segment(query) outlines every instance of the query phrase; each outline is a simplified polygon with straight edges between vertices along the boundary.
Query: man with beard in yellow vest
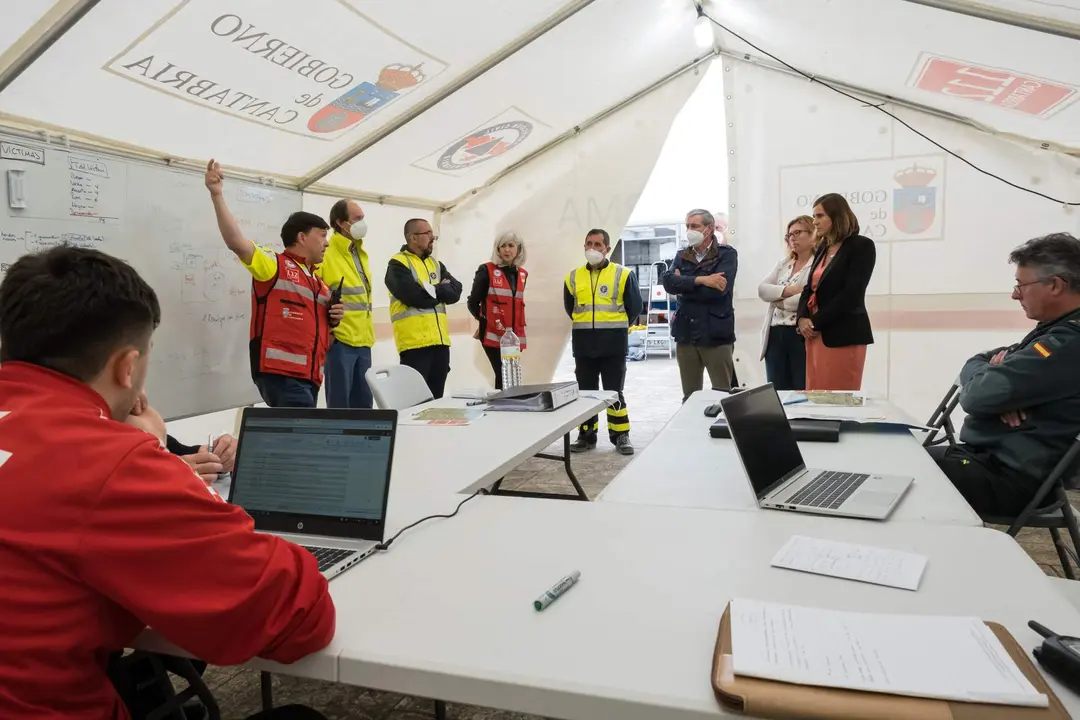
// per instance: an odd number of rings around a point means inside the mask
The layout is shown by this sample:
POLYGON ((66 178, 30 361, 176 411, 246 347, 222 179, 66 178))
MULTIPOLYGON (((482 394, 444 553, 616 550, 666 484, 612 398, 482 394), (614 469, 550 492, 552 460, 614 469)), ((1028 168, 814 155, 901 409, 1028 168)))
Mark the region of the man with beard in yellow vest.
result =
POLYGON ((403 226, 406 244, 390 259, 385 279, 391 302, 390 311, 394 337, 401 363, 414 368, 423 376, 434 398, 442 398, 450 366, 450 332, 445 306, 459 302, 463 285, 452 276, 443 264, 431 256, 436 238, 427 220, 411 219, 403 226))

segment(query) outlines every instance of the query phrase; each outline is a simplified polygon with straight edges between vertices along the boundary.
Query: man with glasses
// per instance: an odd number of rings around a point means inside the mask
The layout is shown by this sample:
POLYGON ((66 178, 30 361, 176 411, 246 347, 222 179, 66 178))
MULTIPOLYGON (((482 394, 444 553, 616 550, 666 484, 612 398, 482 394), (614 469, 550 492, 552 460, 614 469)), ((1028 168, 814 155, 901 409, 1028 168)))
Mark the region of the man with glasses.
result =
POLYGON ((670 295, 678 295, 678 307, 673 320, 672 332, 675 342, 684 402, 693 393, 703 388, 703 372, 708 372, 712 389, 726 391, 731 388, 734 374, 733 345, 735 338, 735 325, 733 305, 733 291, 738 264, 738 255, 735 248, 721 243, 722 235, 717 236, 715 217, 705 209, 695 209, 686 214, 688 246, 674 258, 669 271, 663 277, 663 287, 670 295))
POLYGON ((1028 317, 1039 324, 1017 344, 980 353, 967 361, 960 373, 960 405, 967 414, 960 435, 961 445, 933 447, 928 451, 975 511, 983 515, 1015 515, 1022 512, 1080 430, 1080 240, 1067 233, 1056 233, 1028 241, 1011 252, 1009 259, 1016 267, 1012 298, 1018 301, 1028 317))
POLYGON ((410 218, 404 226, 405 245, 390 259, 384 282, 390 294, 390 313, 394 337, 401 364, 411 366, 423 376, 434 398, 442 398, 450 366, 450 334, 445 305, 459 302, 463 285, 450 274, 445 265, 431 257, 436 238, 427 220, 410 218))

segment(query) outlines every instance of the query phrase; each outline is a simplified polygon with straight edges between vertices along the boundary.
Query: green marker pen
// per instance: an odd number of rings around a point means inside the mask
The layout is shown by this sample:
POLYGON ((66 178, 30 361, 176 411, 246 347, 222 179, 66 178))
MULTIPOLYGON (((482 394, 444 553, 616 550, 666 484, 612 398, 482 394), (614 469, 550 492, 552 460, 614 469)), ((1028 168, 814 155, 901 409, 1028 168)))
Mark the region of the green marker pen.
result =
POLYGON ((579 580, 581 575, 580 571, 575 570, 571 573, 560 580, 533 603, 535 610, 541 611, 570 589, 579 580))

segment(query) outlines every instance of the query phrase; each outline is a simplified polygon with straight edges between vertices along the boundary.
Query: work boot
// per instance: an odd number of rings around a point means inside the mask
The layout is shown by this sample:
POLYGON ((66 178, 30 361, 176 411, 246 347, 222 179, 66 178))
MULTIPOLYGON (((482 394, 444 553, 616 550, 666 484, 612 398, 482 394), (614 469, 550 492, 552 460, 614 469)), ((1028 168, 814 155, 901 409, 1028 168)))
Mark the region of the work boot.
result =
POLYGON ((634 454, 634 448, 631 442, 628 434, 623 434, 617 438, 615 444, 617 452, 623 455, 630 455, 634 454))
POLYGON ((580 431, 575 441, 570 444, 570 448, 571 452, 578 453, 584 452, 595 448, 597 444, 597 438, 596 434, 591 434, 584 431, 580 431))

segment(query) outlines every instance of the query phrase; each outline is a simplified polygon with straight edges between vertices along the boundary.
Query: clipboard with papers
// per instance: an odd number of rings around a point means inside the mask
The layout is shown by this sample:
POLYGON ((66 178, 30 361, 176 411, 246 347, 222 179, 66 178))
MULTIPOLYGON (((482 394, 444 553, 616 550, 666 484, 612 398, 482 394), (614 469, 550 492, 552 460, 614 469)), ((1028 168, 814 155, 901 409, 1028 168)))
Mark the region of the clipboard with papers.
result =
POLYGON ((777 720, 1068 720, 1069 714, 1018 643, 1002 625, 968 618, 880 615, 823 610, 740 599, 734 599, 721 617, 710 679, 718 701, 726 709, 750 716, 777 720), (793 641, 799 653, 773 652, 793 641), (836 635, 837 623, 846 624, 851 635, 836 635), (950 663, 950 672, 938 673, 934 664, 950 663), (924 641, 928 629, 934 631, 934 641, 924 641), (736 661, 741 646, 745 662, 736 661), (953 649, 963 657, 952 657, 953 649))

